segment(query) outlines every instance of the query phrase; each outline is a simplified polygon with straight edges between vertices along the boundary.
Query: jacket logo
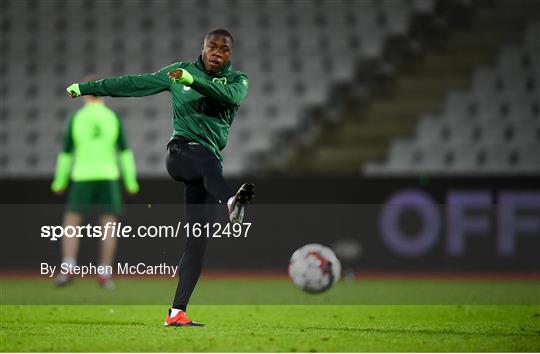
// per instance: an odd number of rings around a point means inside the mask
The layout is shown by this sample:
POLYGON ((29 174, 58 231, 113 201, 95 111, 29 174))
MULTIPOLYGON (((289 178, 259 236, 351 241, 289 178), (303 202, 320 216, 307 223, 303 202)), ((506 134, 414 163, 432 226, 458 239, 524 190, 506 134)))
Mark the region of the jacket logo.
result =
POLYGON ((184 91, 188 91, 192 88, 188 86, 184 86, 183 89, 184 91))
POLYGON ((213 78, 212 82, 215 82, 220 83, 224 85, 228 84, 227 83, 227 79, 224 77, 219 78, 215 77, 217 78, 213 78))

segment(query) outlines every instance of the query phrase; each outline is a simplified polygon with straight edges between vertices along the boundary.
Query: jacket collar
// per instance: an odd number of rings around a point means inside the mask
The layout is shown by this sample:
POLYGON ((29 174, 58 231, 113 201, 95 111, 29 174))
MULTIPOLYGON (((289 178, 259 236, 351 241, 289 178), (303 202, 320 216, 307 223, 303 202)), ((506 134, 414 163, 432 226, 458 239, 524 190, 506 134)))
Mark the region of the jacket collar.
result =
POLYGON ((220 71, 216 72, 210 72, 206 70, 204 64, 202 60, 202 55, 200 55, 195 63, 195 64, 199 69, 208 74, 214 76, 224 76, 230 73, 232 64, 230 60, 226 63, 226 64, 220 71))

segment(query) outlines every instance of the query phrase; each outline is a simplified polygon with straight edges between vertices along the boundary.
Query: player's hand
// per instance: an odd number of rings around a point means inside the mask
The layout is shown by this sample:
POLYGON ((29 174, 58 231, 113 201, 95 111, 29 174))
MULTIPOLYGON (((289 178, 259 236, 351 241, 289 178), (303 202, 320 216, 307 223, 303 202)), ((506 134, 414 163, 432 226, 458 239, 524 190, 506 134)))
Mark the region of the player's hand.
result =
POLYGON ((189 72, 184 69, 171 69, 167 74, 168 77, 176 83, 181 84, 187 85, 191 85, 193 82, 193 77, 189 72))
POLYGON ((171 80, 175 81, 175 82, 181 78, 183 74, 183 70, 179 69, 171 69, 167 74, 167 75, 171 80))
POLYGON ((59 196, 61 196, 65 193, 66 189, 67 188, 59 185, 54 180, 53 183, 51 185, 51 189, 53 193, 59 196))
POLYGON ((56 179, 54 180, 53 180, 50 186, 52 192, 57 195, 63 195, 67 188, 67 184, 65 184, 60 181, 56 179))
POLYGON ((137 182, 133 183, 129 183, 125 185, 126 190, 129 195, 136 195, 139 191, 139 186, 137 182))
POLYGON ((53 193, 57 195, 60 196, 64 195, 65 191, 65 189, 62 189, 60 190, 53 191, 55 192, 53 193))
POLYGON ((74 98, 82 95, 78 83, 74 83, 72 84, 66 88, 67 95, 72 98, 74 98))

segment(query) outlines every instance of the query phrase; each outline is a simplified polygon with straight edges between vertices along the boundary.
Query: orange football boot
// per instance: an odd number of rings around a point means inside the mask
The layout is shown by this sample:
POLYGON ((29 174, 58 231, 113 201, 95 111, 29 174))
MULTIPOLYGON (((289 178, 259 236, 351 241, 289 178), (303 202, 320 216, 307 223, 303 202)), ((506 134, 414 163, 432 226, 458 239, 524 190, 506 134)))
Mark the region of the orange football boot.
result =
POLYGON ((164 326, 204 326, 204 324, 191 321, 187 316, 186 316, 184 311, 180 311, 173 317, 171 317, 171 309, 169 309, 164 324, 164 326))

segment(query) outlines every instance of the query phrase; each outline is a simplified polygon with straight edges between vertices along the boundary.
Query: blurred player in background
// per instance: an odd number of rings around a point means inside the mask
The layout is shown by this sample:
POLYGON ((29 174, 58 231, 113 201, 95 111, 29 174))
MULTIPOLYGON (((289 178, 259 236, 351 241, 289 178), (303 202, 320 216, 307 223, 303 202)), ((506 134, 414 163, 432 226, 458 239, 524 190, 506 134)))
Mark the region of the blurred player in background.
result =
MULTIPOLYGON (((84 216, 95 214, 99 215, 99 221, 102 226, 117 221, 117 216, 122 212, 122 200, 119 182, 119 163, 123 177, 125 189, 131 194, 137 193, 139 189, 133 153, 128 147, 121 120, 99 97, 89 95, 84 97, 85 105, 72 115, 68 121, 64 136, 63 150, 58 154, 55 176, 51 188, 54 192, 60 194, 64 192, 68 186, 70 176, 72 181, 69 191, 67 205, 63 223, 64 227, 82 225, 84 216)), ((72 266, 76 265, 79 245, 79 237, 62 237, 62 262, 72 266)), ((101 241, 99 263, 103 266, 112 266, 116 250, 116 238, 108 236, 101 241)), ((98 275, 99 284, 105 288, 113 288, 112 274, 98 275)), ((59 274, 55 280, 56 285, 61 286, 70 283, 73 277, 66 274, 59 274)))
MULTIPOLYGON (((244 217, 244 207, 254 196, 254 186, 248 183, 241 186, 236 195, 231 191, 222 175, 222 158, 221 150, 225 148, 229 129, 240 105, 247 95, 248 89, 248 80, 245 74, 231 69, 230 57, 232 53, 233 43, 233 36, 226 29, 215 29, 207 33, 204 38, 201 54, 195 62, 178 62, 153 73, 109 78, 97 81, 69 85, 67 91, 71 97, 83 95, 110 96, 145 96, 167 91, 171 92, 173 107, 173 134, 167 146, 167 169, 171 177, 185 184, 186 221, 190 223, 207 223, 212 219, 211 206, 217 202, 227 205, 230 222, 241 223, 244 217)), ((196 326, 203 325, 189 320, 185 314, 189 300, 201 273, 206 247, 206 237, 187 238, 180 264, 179 281, 172 307, 168 312, 165 322, 165 326, 196 326)))

